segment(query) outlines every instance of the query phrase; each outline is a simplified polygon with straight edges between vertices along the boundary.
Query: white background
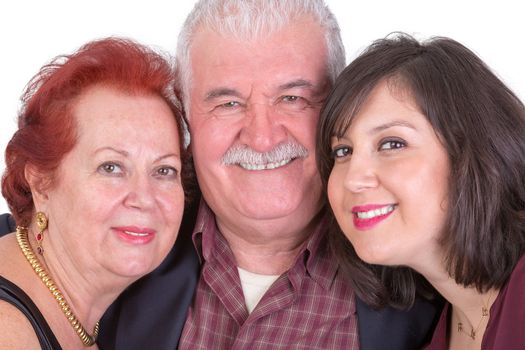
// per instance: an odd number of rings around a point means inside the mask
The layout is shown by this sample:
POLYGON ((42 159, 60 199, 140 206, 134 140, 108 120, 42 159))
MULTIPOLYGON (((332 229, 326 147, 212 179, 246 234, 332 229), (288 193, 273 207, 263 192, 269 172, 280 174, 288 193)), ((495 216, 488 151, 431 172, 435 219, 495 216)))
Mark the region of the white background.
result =
MULTIPOLYGON (((19 98, 26 84, 40 67, 57 55, 70 53, 89 40, 114 35, 130 37, 149 45, 155 46, 170 52, 174 52, 178 32, 186 16, 193 6, 194 0, 148 0, 94 0, 88 1, 60 0, 22 0, 18 1, 1 1, 0 8, 0 148, 2 152, 16 127, 16 115, 19 108, 19 98)), ((495 1, 477 0, 442 0, 429 2, 422 0, 364 0, 360 1, 338 0, 328 0, 327 3, 338 19, 347 53, 347 61, 351 60, 372 41, 394 31, 405 31, 421 39, 433 36, 448 36, 461 42, 477 53, 518 95, 521 99, 525 100, 525 52, 523 48, 525 31, 523 11, 519 7, 521 1, 505 0, 495 1)), ((0 198, 0 212, 6 212, 7 206, 0 198)), ((3 172, 3 155, 0 166, 3 172)))

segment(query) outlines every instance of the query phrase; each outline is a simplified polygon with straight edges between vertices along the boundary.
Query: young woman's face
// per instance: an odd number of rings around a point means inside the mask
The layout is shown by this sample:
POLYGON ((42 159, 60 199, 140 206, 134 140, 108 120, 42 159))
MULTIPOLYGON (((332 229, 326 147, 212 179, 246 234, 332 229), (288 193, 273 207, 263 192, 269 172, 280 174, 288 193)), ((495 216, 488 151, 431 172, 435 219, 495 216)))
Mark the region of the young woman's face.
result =
POLYGON ((391 90, 385 81, 375 87, 343 137, 332 137, 332 149, 335 162, 328 183, 329 200, 341 229, 353 245, 358 255, 366 262, 385 265, 407 265, 415 268, 436 255, 431 253, 438 252, 438 239, 443 229, 446 216, 449 169, 449 161, 447 153, 427 119, 418 109, 409 94, 391 90))

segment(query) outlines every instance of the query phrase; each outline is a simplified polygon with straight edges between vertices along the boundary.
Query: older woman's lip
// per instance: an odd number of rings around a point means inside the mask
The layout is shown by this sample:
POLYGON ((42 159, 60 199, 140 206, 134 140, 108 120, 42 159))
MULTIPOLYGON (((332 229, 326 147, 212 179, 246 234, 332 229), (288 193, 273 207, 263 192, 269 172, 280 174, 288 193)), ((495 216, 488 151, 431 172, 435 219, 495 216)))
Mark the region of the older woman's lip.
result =
POLYGON ((120 226, 118 227, 114 227, 112 228, 117 234, 121 239, 129 243, 136 244, 146 244, 153 240, 155 236, 156 232, 155 230, 148 228, 139 227, 135 226, 120 226))

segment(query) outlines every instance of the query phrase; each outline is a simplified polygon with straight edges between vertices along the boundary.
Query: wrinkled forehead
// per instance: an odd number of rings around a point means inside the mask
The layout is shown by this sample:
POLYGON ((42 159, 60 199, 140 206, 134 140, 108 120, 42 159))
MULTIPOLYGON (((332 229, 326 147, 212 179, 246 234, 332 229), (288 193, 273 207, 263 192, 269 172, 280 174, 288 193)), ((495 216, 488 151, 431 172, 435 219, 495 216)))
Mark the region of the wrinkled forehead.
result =
MULTIPOLYGON (((224 72, 219 69, 224 68, 233 71, 241 71, 246 76, 255 75, 260 72, 273 73, 268 70, 273 67, 282 74, 284 69, 294 75, 294 71, 316 74, 321 70, 323 74, 328 75, 328 58, 327 45, 321 27, 310 19, 306 19, 292 23, 278 31, 262 34, 252 38, 243 39, 208 29, 202 29, 193 36, 190 54, 190 69, 193 75, 204 72, 208 69, 213 68, 213 74, 220 74, 224 72)), ((265 80, 272 80, 274 76, 267 76, 265 80)), ((204 78, 215 79, 215 76, 204 78)), ((300 76, 296 78, 308 78, 300 76)))
MULTIPOLYGON (((318 38, 322 38, 322 44, 326 50, 326 45, 325 30, 313 16, 309 15, 300 15, 290 18, 282 18, 276 21, 265 19, 258 22, 257 18, 246 23, 242 23, 243 18, 228 17, 223 20, 210 22, 199 23, 192 32, 188 45, 189 49, 190 59, 195 48, 204 42, 208 45, 219 46, 225 42, 233 42, 240 46, 247 47, 255 47, 277 41, 283 36, 291 39, 282 48, 299 44, 304 47, 318 38), (213 38, 213 40, 206 40, 206 38, 213 38)), ((319 54, 323 54, 322 50, 319 54)))

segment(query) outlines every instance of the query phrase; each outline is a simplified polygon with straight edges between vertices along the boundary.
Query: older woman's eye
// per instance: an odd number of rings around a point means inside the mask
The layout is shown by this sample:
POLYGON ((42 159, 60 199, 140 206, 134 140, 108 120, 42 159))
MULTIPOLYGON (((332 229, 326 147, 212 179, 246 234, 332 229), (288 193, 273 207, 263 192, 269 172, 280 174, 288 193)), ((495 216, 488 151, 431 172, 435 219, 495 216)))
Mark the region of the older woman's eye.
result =
POLYGON ((155 172, 155 176, 162 178, 173 178, 177 177, 178 173, 178 171, 176 168, 169 166, 163 166, 158 168, 157 168, 155 172))
POLYGON ((113 162, 108 162, 101 164, 98 168, 98 172, 103 174, 116 175, 122 174, 123 172, 121 165, 118 164, 113 162))
POLYGON ((381 142, 379 146, 379 150, 393 150, 400 149, 406 147, 406 142, 402 140, 398 139, 391 139, 389 140, 385 140, 381 142))
POLYGON ((346 146, 336 146, 332 151, 332 158, 337 159, 343 158, 349 155, 351 155, 352 151, 352 150, 350 147, 346 146))

